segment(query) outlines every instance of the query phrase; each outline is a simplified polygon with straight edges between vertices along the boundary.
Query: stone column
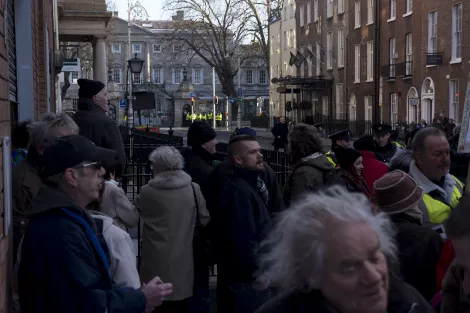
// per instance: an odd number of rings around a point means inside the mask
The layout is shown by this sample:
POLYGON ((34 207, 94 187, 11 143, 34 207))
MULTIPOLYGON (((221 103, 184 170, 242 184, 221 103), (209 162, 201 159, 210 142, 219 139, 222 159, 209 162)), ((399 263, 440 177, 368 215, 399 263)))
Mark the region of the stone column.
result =
POLYGON ((107 85, 107 77, 106 44, 104 38, 97 38, 96 44, 94 45, 93 54, 94 63, 93 66, 93 70, 94 80, 100 81, 107 85))

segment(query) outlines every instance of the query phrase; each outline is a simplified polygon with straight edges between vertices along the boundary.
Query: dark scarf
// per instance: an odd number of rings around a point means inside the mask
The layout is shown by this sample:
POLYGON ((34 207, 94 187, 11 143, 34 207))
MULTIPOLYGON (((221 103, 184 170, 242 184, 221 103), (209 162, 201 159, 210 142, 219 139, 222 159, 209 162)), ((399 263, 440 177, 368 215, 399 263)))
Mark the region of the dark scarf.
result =
POLYGON ((366 197, 367 196, 372 202, 373 200, 370 190, 368 188, 367 184, 362 176, 357 175, 352 169, 350 170, 341 169, 340 171, 341 175, 347 184, 351 185, 351 186, 359 192, 363 193, 366 197))
POLYGON ((82 98, 80 98, 78 102, 78 110, 89 111, 100 111, 104 113, 106 113, 100 106, 94 103, 92 99, 82 98))

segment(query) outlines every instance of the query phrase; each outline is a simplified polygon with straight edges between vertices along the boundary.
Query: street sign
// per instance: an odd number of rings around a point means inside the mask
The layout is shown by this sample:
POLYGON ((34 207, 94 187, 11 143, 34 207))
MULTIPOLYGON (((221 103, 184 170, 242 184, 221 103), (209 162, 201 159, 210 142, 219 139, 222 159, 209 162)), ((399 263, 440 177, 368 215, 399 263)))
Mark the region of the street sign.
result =
POLYGON ((80 63, 80 59, 78 58, 74 58, 76 59, 64 59, 63 63, 62 72, 79 72, 81 69, 80 63))
POLYGON ((234 99, 233 98, 229 98, 229 102, 232 103, 234 102, 234 99))
POLYGON ((243 96, 243 91, 241 87, 239 88, 238 89, 238 96, 241 97, 243 96))
POLYGON ((126 100, 124 99, 120 99, 120 108, 126 108, 126 100))
POLYGON ((195 97, 195 93, 194 92, 191 92, 189 93, 189 97, 192 97, 190 98, 195 97))

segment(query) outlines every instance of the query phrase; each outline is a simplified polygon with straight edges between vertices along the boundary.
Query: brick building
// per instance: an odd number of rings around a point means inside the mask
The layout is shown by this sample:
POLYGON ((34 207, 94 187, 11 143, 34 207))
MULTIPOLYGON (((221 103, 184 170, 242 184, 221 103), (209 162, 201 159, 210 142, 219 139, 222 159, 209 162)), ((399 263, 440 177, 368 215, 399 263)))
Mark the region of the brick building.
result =
POLYGON ((381 0, 381 3, 386 11, 388 21, 381 22, 381 75, 383 79, 383 118, 392 121, 401 121, 416 122, 423 119, 430 123, 434 117, 442 112, 447 116, 461 122, 467 80, 469 71, 470 51, 463 43, 467 42, 470 37, 470 32, 464 31, 470 27, 470 7, 465 5, 461 1, 443 1, 431 0, 413 3, 409 0, 403 1, 391 1, 396 7, 390 7, 390 1, 381 0))

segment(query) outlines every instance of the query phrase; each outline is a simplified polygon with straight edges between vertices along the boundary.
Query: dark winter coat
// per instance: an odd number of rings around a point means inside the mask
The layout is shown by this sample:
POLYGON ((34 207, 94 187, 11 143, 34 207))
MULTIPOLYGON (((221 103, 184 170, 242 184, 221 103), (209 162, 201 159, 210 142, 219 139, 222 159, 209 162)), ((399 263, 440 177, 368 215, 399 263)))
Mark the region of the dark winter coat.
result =
MULTIPOLYGON (((307 293, 296 291, 293 291, 280 295, 272 299, 255 313, 334 313, 337 311, 332 311, 328 303, 318 290, 307 293)), ((418 291, 411 286, 390 276, 389 296, 388 301, 387 313, 435 313, 432 308, 420 294, 418 291)))
POLYGON ((22 313, 43 313, 62 312, 75 313, 130 312, 140 313, 144 312, 146 305, 146 299, 142 291, 131 288, 114 288, 110 275, 106 255, 98 241, 93 220, 87 212, 77 206, 69 196, 58 189, 47 187, 42 187, 33 201, 29 225, 26 231, 21 249, 21 258, 18 275, 19 294, 22 313))
POLYGON ((394 143, 389 142, 383 147, 378 146, 375 141, 373 136, 367 135, 360 138, 354 142, 354 149, 374 152, 378 160, 384 163, 389 163, 390 161, 397 151, 397 147, 394 143))
POLYGON ((396 242, 397 240, 401 271, 404 281, 416 288, 425 298, 430 301, 436 292, 436 268, 444 242, 438 233, 431 229, 423 227, 416 218, 410 216, 404 213, 389 215, 396 228, 396 242))
POLYGON ((74 119, 79 128, 79 134, 87 138, 92 141, 98 146, 117 151, 116 161, 117 163, 116 172, 116 176, 120 177, 126 163, 126 156, 120 131, 115 121, 108 117, 103 109, 88 99, 79 99, 78 108, 78 112, 74 115, 74 119))
POLYGON ((204 189, 208 178, 211 173, 214 169, 212 163, 214 160, 214 156, 201 147, 195 147, 191 148, 189 147, 182 150, 181 152, 185 162, 185 170, 191 177, 193 182, 198 184, 202 190, 204 189))
POLYGON ((258 258, 259 246, 266 236, 272 227, 272 221, 264 201, 257 187, 257 182, 258 172, 240 168, 234 168, 232 173, 222 192, 221 201, 218 212, 217 228, 219 236, 217 243, 217 249, 219 253, 218 271, 224 277, 226 282, 233 283, 249 283, 253 281, 258 270, 258 258))
POLYGON ((279 122, 273 127, 271 131, 274 137, 274 140, 273 145, 276 150, 279 149, 284 148, 287 144, 288 140, 287 138, 289 130, 288 129, 288 125, 285 123, 281 123, 279 122))

